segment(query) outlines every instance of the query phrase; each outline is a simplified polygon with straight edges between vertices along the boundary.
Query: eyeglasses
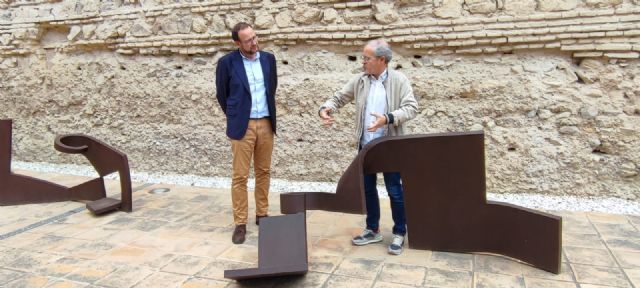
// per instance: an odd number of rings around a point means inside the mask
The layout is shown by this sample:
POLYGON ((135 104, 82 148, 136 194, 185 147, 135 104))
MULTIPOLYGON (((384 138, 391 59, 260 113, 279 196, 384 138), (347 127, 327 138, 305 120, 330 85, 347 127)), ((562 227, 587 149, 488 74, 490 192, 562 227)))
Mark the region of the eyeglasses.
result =
POLYGON ((255 36, 249 39, 242 41, 240 41, 244 44, 254 44, 258 42, 258 37, 256 34, 255 36))
POLYGON ((362 55, 361 58, 362 61, 365 62, 369 62, 374 59, 379 57, 375 56, 377 57, 371 57, 362 55))

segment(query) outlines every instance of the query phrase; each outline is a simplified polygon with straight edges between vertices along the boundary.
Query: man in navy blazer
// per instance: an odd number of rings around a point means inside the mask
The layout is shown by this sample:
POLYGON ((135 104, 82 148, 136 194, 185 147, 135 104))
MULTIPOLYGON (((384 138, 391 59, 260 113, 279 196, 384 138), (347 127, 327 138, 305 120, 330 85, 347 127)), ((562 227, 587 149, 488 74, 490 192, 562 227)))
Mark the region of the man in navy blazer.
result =
POLYGON ((235 25, 232 31, 232 37, 238 49, 222 57, 218 62, 216 72, 216 98, 227 119, 227 126, 226 133, 231 142, 233 158, 232 169, 232 199, 235 229, 232 238, 232 243, 239 244, 244 242, 248 215, 247 183, 252 159, 254 164, 255 180, 256 224, 259 224, 259 219, 268 215, 268 196, 270 181, 270 169, 274 138, 276 131, 276 113, 275 96, 277 85, 277 74, 275 56, 267 52, 258 50, 258 38, 251 25, 247 23, 242 22, 235 25))

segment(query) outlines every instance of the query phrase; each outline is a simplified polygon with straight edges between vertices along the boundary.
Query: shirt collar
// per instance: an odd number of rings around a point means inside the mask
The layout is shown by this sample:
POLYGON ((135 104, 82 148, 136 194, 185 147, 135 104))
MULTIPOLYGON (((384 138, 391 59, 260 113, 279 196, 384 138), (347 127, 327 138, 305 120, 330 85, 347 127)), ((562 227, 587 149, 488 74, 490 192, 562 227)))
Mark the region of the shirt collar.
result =
POLYGON ((383 82, 387 79, 388 75, 388 72, 386 68, 381 75, 380 75, 377 80, 373 75, 369 75, 370 80, 374 81, 378 81, 383 82))
POLYGON ((249 61, 254 61, 259 59, 260 57, 260 52, 258 51, 256 52, 256 56, 254 60, 250 59, 243 54, 240 50, 238 50, 242 58, 249 61))

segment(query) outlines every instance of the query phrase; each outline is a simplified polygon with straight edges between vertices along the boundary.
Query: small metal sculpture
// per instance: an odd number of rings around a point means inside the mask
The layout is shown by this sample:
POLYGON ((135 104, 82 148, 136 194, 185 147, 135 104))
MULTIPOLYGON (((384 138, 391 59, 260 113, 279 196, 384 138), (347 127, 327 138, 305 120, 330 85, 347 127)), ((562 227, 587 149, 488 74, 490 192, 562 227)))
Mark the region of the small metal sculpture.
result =
POLYGON ((101 177, 89 181, 85 183, 94 187, 100 186, 104 191, 104 182, 103 177, 115 172, 119 173, 121 193, 121 200, 105 197, 87 204, 87 209, 96 214, 101 214, 113 210, 119 209, 126 212, 132 212, 132 189, 127 156, 113 148, 105 143, 90 136, 81 134, 69 134, 56 137, 54 144, 55 149, 63 153, 76 154, 82 154, 87 158, 101 177))
POLYGON ((101 214, 111 210, 118 209, 128 212, 132 212, 132 191, 127 156, 104 143, 89 136, 78 134, 64 135, 56 138, 54 145, 57 150, 66 153, 82 153, 90 161, 101 177, 86 182, 73 187, 67 187, 32 177, 11 173, 12 119, 0 120, 0 205, 14 205, 36 203, 44 203, 75 200, 96 200, 87 204, 87 209, 96 214, 101 214), (119 171, 121 186, 121 200, 106 198, 106 192, 103 177, 115 171, 119 171))
POLYGON ((307 273, 308 269, 306 225, 305 212, 294 214, 261 218, 260 223, 258 248, 259 258, 258 268, 254 268, 233 270, 224 270, 224 277, 229 279, 242 280, 257 278, 291 275, 298 275, 307 273))

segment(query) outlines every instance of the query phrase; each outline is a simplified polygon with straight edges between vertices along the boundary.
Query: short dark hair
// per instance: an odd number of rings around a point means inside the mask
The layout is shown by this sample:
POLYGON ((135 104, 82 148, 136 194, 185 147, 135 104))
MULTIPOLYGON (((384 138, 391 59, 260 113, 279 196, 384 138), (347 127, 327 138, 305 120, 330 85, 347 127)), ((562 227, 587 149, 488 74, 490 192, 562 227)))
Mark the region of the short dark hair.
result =
POLYGON ((251 25, 245 22, 239 22, 233 27, 231 35, 232 35, 232 39, 235 41, 240 41, 238 34, 238 32, 247 28, 252 27, 251 25))

